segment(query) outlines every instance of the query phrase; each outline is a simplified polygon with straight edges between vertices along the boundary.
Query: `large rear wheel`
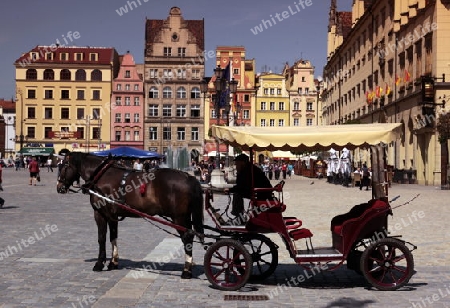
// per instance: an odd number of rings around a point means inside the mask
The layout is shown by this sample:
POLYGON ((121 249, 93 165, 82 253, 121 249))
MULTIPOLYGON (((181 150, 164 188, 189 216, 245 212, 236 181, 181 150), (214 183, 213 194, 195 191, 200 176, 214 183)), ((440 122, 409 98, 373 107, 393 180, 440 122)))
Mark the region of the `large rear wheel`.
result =
POLYGON ((253 263, 250 279, 260 281, 265 279, 272 275, 276 269, 278 264, 278 246, 274 243, 267 237, 263 235, 259 234, 245 234, 247 235, 239 236, 239 240, 249 252, 253 263))
POLYGON ((414 260, 411 252, 403 242, 397 239, 391 238, 385 238, 376 241, 370 245, 363 253, 361 257, 361 270, 365 278, 371 285, 380 290, 387 291, 395 290, 400 288, 407 284, 412 276, 414 271, 414 260))
POLYGON ((251 274, 252 264, 251 256, 245 247, 238 241, 230 239, 222 239, 211 245, 207 250, 204 257, 204 265, 205 273, 210 283, 216 288, 220 290, 230 291, 234 291, 239 289, 246 284, 251 274))

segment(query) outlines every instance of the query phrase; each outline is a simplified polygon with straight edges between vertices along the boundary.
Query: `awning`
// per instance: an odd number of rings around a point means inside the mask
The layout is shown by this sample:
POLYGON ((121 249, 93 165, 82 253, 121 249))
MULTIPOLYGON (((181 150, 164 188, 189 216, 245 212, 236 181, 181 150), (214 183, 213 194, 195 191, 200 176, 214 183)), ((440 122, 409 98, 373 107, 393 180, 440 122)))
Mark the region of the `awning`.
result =
POLYGON ((37 156, 47 156, 54 153, 54 148, 38 147, 24 147, 19 153, 26 155, 37 156))
POLYGON ((373 124, 360 124, 317 126, 295 127, 246 127, 238 126, 234 127, 220 126, 212 125, 212 136, 217 137, 224 142, 234 146, 239 146, 244 150, 251 148, 255 150, 267 150, 272 151, 276 150, 291 151, 320 150, 327 150, 331 147, 339 150, 345 147, 352 149, 363 146, 374 145, 382 142, 387 144, 399 138, 401 133, 401 123, 377 123, 373 124))

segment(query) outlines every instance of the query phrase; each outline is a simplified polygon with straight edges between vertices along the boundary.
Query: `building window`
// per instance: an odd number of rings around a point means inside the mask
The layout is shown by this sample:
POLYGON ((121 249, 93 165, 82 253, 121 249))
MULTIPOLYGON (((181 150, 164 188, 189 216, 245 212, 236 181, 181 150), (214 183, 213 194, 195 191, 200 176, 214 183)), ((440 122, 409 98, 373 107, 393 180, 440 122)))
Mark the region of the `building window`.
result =
POLYGON ((285 110, 284 106, 284 102, 279 102, 279 108, 277 108, 281 111, 284 111, 285 110))
POLYGON ((155 79, 158 78, 158 69, 151 69, 149 70, 150 76, 151 79, 155 79))
POLYGON ((270 88, 270 95, 274 95, 275 93, 275 89, 274 88, 270 88))
POLYGON ((140 141, 140 131, 134 131, 134 141, 140 141))
POLYGON ((306 119, 306 125, 308 126, 312 126, 313 122, 312 124, 312 119, 306 119))
POLYGON ((116 89, 117 91, 121 91, 122 87, 121 88, 121 84, 117 84, 116 87, 116 89))
POLYGON ((115 131, 115 141, 119 142, 120 140, 121 142, 121 131, 115 131))
POLYGON ((61 99, 67 99, 71 98, 69 96, 69 90, 61 90, 61 99))
POLYGON ((36 117, 36 112, 35 107, 28 107, 27 112, 27 118, 31 119, 35 119, 36 117))
POLYGON ((93 90, 92 95, 93 93, 92 99, 94 100, 98 100, 102 99, 100 97, 100 90, 93 90))
POLYGON ((64 69, 60 71, 60 80, 71 80, 71 73, 68 69, 64 69))
POLYGON ((277 95, 281 95, 281 89, 278 88, 277 91, 277 95))
POLYGON ((98 53, 90 53, 89 55, 90 61, 98 61, 98 53))
POLYGON ((293 110, 298 111, 300 110, 300 103, 298 102, 294 102, 293 109, 293 110))
POLYGON ((153 86, 153 87, 150 88, 149 93, 149 98, 158 98, 159 94, 159 92, 157 88, 153 86))
POLYGON ((45 55, 45 59, 48 60, 53 60, 54 56, 54 53, 50 52, 47 52, 45 55))
POLYGON ((184 69, 178 69, 177 72, 177 78, 180 79, 186 79, 186 70, 184 69))
POLYGON ((184 47, 178 47, 178 57, 185 57, 186 55, 186 48, 184 47))
POLYGON ((85 114, 84 112, 84 108, 77 108, 77 119, 84 119, 85 114))
POLYGON ((265 127, 266 125, 266 120, 265 119, 261 119, 260 121, 260 125, 261 127, 265 127))
POLYGON ((305 110, 310 111, 314 110, 313 109, 313 103, 311 102, 307 102, 307 109, 305 110))
POLYGON ((100 70, 96 69, 91 72, 91 81, 102 81, 102 72, 100 70))
POLYGON ((85 137, 84 130, 85 132, 84 127, 77 127, 76 132, 77 130, 77 138, 80 139, 84 139, 85 137))
POLYGON ((100 108, 93 108, 92 111, 92 119, 96 120, 100 119, 100 108))
POLYGON ((130 70, 126 70, 125 73, 125 78, 131 78, 131 75, 130 70))
POLYGON ((293 121, 293 126, 299 126, 300 123, 298 118, 294 118, 293 121))
POLYGON ((122 105, 122 101, 120 96, 117 96, 115 101, 115 105, 117 106, 121 106, 122 105))
POLYGON ((49 120, 49 119, 53 119, 53 109, 48 107, 45 107, 44 112, 44 119, 49 120))
POLYGON ((115 116, 115 123, 121 123, 121 113, 116 113, 115 116))
POLYGON ((163 140, 171 140, 171 127, 163 127, 163 140))
POLYGON ((262 110, 266 110, 266 102, 262 102, 260 103, 261 109, 262 110))
POLYGON ((301 95, 303 91, 302 87, 299 87, 298 90, 298 94, 300 94, 301 95))
POLYGON ((83 53, 75 53, 75 61, 82 61, 83 59, 83 53))
POLYGON ((86 79, 86 74, 85 70, 81 69, 78 69, 75 74, 75 80, 78 81, 85 81, 86 79))
POLYGON ((61 109, 61 119, 69 119, 70 117, 69 108, 65 107, 64 107, 62 108, 61 109))
POLYGON ((150 117, 154 117, 158 116, 158 105, 154 104, 149 104, 148 115, 150 117))
POLYGON ((124 118, 124 123, 129 123, 131 122, 130 113, 125 113, 124 118))
POLYGON ((84 100, 85 98, 85 91, 83 90, 77 90, 77 100, 84 100))
POLYGON ((179 117, 186 117, 186 105, 177 105, 176 110, 176 116, 179 117))
POLYGON ((279 119, 278 121, 278 125, 279 127, 283 127, 284 125, 284 119, 279 119))
POLYGON ((100 127, 93 127, 92 131, 93 135, 92 133, 92 139, 96 139, 100 140, 100 127))
POLYGON ((250 111, 248 110, 244 110, 243 113, 243 119, 250 119, 250 111))
POLYGON ((130 97, 125 97, 125 106, 130 106, 131 105, 130 101, 130 97))
POLYGON ((47 99, 53 99, 53 90, 45 90, 44 93, 44 98, 47 99))
POLYGON ((157 135, 158 129, 157 127, 150 127, 149 130, 149 140, 157 140, 158 138, 158 133, 157 135))
POLYGON ((200 98, 201 93, 199 88, 198 87, 194 87, 193 89, 192 87, 191 94, 191 98, 196 99, 200 98))
POLYGON ((130 84, 126 84, 125 86, 125 90, 128 91, 130 90, 130 84))
POLYGON ((28 89, 27 92, 27 98, 30 99, 35 99, 36 97, 36 90, 34 89, 28 89))
POLYGON ((27 136, 30 138, 34 139, 37 136, 35 135, 36 133, 35 127, 27 127, 27 136))
POLYGON ((197 127, 192 127, 191 130, 191 140, 194 141, 199 141, 199 128, 197 127))
POLYGON ((178 99, 182 99, 186 98, 186 92, 185 88, 181 86, 181 88, 180 86, 177 90, 177 97, 178 99))
POLYGON ((140 114, 138 113, 134 113, 134 123, 139 123, 140 121, 140 114))
POLYGON ((235 68, 233 70, 233 75, 239 75, 239 69, 235 68))
POLYGON ((47 139, 51 139, 50 136, 50 132, 52 132, 52 127, 44 127, 44 138, 47 139))
POLYGON ((139 91, 139 84, 135 84, 134 87, 134 91, 139 91))
POLYGON ((45 69, 43 74, 44 80, 54 80, 54 71, 51 69, 45 69))
POLYGON ((163 116, 166 117, 171 117, 172 115, 171 110, 172 112, 172 106, 169 104, 164 104, 163 107, 163 116))
POLYGON ((270 102, 269 106, 270 104, 269 108, 270 107, 271 112, 272 111, 276 110, 275 109, 275 102, 270 102))
POLYGON ((34 61, 35 61, 39 59, 39 53, 37 52, 31 52, 30 55, 31 60, 34 61))
POLYGON ((191 108, 191 114, 190 116, 194 118, 199 118, 200 116, 200 105, 192 105, 191 108))
POLYGON ((275 125, 275 119, 269 119, 269 125, 270 127, 274 127, 275 125))
POLYGON ((26 74, 26 80, 37 80, 37 70, 35 69, 27 69, 26 74))
POLYGON ((164 56, 169 57, 172 55, 172 48, 170 47, 165 47, 164 46, 163 51, 164 56))
POLYGON ((172 91, 170 87, 167 86, 163 88, 163 98, 172 98, 172 91))
POLYGON ((177 140, 181 141, 185 140, 185 128, 183 127, 178 127, 177 130, 177 140))
POLYGON ((192 79, 200 79, 200 70, 196 69, 192 69, 192 79))
POLYGON ((245 102, 249 102, 250 98, 250 95, 249 94, 245 94, 244 96, 244 100, 245 102))
POLYGON ((134 106, 140 106, 140 98, 138 97, 134 97, 134 106))
POLYGON ((164 69, 163 72, 163 77, 164 79, 168 79, 169 80, 173 78, 173 73, 171 69, 164 69))

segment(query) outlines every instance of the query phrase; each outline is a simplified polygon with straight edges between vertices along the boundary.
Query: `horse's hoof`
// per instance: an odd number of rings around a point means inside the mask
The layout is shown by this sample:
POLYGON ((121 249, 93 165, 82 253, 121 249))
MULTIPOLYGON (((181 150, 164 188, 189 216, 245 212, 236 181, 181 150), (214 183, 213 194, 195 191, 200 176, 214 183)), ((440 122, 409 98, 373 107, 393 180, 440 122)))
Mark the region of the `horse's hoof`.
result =
POLYGON ((191 279, 192 277, 192 272, 190 271, 183 270, 181 277, 183 279, 191 279))
POLYGON ((93 268, 93 271, 99 272, 103 270, 104 264, 101 262, 96 262, 96 263, 93 268))
POLYGON ((107 267, 107 269, 108 271, 115 270, 119 268, 118 265, 119 264, 115 264, 111 262, 110 262, 107 267))

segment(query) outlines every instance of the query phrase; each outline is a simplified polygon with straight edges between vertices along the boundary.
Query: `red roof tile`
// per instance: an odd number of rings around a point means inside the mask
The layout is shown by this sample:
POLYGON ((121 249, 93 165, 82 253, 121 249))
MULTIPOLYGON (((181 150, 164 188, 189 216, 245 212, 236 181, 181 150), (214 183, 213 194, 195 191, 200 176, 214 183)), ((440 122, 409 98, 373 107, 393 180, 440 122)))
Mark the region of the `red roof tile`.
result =
POLYGON ((340 29, 344 39, 347 37, 350 32, 352 28, 352 12, 338 12, 339 27, 340 29))

